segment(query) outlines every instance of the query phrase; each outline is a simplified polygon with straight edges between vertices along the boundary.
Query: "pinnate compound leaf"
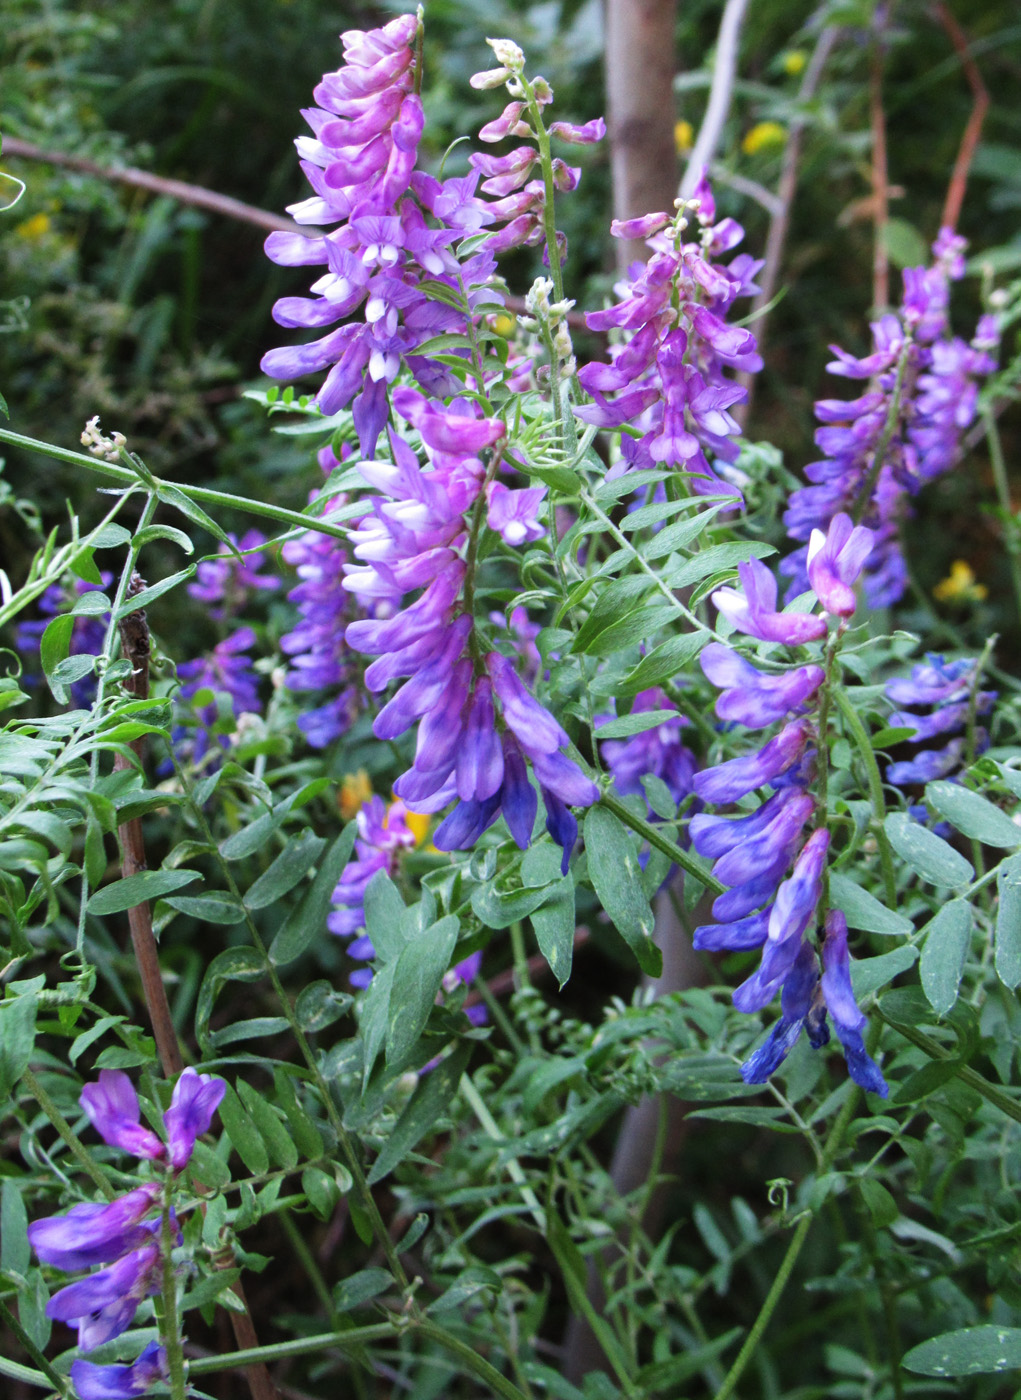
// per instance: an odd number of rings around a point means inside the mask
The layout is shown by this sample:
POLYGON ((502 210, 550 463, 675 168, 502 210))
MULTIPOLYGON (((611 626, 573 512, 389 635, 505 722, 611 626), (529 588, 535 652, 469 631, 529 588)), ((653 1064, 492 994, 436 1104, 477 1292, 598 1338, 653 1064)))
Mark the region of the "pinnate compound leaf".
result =
POLYGON ((1015 1370, 1021 1366, 1021 1329, 987 1324, 953 1331, 930 1339, 911 1349, 903 1358, 902 1365, 913 1373, 937 1377, 955 1377, 1015 1370))
POLYGON ((950 1010, 957 1000, 958 990, 970 939, 972 924, 971 906, 966 900, 956 899, 942 907, 922 932, 925 938, 919 966, 921 985, 932 1008, 940 1017, 950 1010))
POLYGON ((588 857, 587 870, 596 894, 606 912, 633 952, 643 972, 651 976, 659 976, 662 969, 662 954, 652 940, 654 921, 651 908, 642 888, 642 874, 635 847, 624 827, 614 814, 602 806, 593 806, 587 812, 584 823, 584 838, 588 857))
POLYGON ((974 876, 973 868, 967 859, 946 842, 905 813, 892 813, 885 818, 884 827, 891 844, 898 855, 926 882, 941 887, 957 888, 969 882, 974 876))

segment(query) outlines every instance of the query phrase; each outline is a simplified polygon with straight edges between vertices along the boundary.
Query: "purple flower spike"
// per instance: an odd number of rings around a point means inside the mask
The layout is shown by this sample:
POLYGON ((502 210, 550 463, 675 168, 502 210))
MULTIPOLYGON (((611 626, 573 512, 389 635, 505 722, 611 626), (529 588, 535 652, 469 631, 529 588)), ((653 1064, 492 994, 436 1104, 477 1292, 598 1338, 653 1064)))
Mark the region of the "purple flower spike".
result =
POLYGON ((826 935, 822 949, 823 972, 821 982, 825 1004, 843 1046, 851 1079, 864 1089, 885 1098, 889 1091, 883 1075, 865 1048, 861 1033, 868 1021, 857 1006, 851 985, 847 925, 845 915, 840 910, 830 910, 825 923, 826 935))
POLYGON ((760 640, 783 643, 793 646, 820 639, 826 635, 827 625, 823 618, 807 614, 781 614, 776 611, 777 584, 773 575, 760 560, 754 559, 738 566, 739 577, 744 593, 728 588, 717 589, 712 595, 713 602, 735 628, 760 640))
POLYGON ((70 1370, 71 1378, 80 1400, 131 1400, 147 1391, 158 1381, 166 1379, 168 1375, 166 1353, 154 1340, 148 1345, 135 1362, 130 1365, 101 1365, 81 1360, 74 1361, 70 1370))
POLYGON ((161 1259, 159 1246, 153 1244, 128 1254, 112 1265, 58 1291, 46 1305, 46 1316, 70 1324, 78 1323, 80 1349, 87 1352, 122 1334, 130 1326, 140 1300, 159 1291, 161 1275, 161 1259))
POLYGON ((214 1115, 226 1092, 226 1081, 214 1076, 200 1074, 189 1066, 181 1074, 174 1089, 170 1106, 165 1114, 170 1162, 174 1170, 180 1171, 190 1159, 197 1138, 208 1131, 214 1115))
POLYGON ((763 1083, 770 1078, 794 1046, 811 1011, 819 976, 816 955, 807 943, 801 942, 791 971, 784 985, 781 1001, 782 1015, 763 1044, 741 1067, 741 1075, 745 1082, 751 1084, 763 1083))
POLYGON ((128 1075, 121 1070, 100 1070, 98 1083, 85 1086, 80 1097, 82 1108, 105 1142, 140 1158, 155 1159, 163 1156, 164 1146, 156 1134, 140 1125, 140 1108, 137 1095, 128 1075))
POLYGON ((856 602, 853 588, 873 547, 875 533, 863 526, 854 526, 849 516, 839 512, 830 523, 827 534, 817 529, 813 530, 809 541, 806 561, 809 581, 826 612, 849 618, 855 610, 856 602))
POLYGON ((28 1228, 28 1238, 40 1261, 69 1272, 74 1270, 112 1262, 127 1252, 148 1243, 152 1232, 141 1223, 155 1203, 161 1189, 155 1182, 142 1186, 107 1204, 81 1204, 73 1207, 66 1215, 45 1218, 31 1223, 28 1228))

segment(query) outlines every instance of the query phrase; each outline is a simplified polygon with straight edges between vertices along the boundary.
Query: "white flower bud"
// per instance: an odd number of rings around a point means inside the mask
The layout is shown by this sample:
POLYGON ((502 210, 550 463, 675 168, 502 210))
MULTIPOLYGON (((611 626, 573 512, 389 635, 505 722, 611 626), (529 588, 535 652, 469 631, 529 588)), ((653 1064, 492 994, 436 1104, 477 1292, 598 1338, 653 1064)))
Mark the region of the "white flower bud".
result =
POLYGON ((498 63, 515 72, 521 72, 525 65, 525 55, 522 49, 510 39, 495 39, 487 38, 486 43, 491 47, 498 63))
POLYGON ((469 78, 470 86, 477 90, 488 90, 501 86, 512 74, 506 66, 495 69, 477 73, 469 78))

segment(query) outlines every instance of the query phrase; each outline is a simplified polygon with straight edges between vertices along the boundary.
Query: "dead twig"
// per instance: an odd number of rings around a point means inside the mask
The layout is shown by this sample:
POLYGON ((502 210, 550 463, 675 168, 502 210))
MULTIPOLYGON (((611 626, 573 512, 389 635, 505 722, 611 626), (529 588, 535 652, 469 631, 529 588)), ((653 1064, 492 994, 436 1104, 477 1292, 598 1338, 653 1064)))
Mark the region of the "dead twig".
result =
POLYGON ((951 176, 941 218, 941 226, 955 229, 961 212, 970 168, 990 103, 990 98, 977 65, 970 52, 967 37, 947 4, 937 1, 932 10, 934 16, 947 32, 961 61, 961 65, 974 97, 973 108, 963 134, 951 176))

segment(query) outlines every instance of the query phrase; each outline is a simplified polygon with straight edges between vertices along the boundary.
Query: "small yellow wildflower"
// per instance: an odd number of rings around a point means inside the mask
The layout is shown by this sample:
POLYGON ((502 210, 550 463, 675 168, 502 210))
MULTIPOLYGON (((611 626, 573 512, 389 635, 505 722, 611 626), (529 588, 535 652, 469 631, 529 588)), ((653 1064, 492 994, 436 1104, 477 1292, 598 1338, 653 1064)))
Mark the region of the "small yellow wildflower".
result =
POLYGON ((976 602, 984 600, 989 593, 986 586, 977 582, 971 566, 965 560, 957 559, 951 563, 949 575, 937 584, 933 590, 933 596, 940 602, 976 602))
POLYGON ((39 212, 14 227, 14 234, 28 241, 38 241, 51 231, 51 221, 49 215, 44 212, 39 212))
POLYGON ((492 327, 497 334, 505 338, 510 338, 515 328, 516 323, 516 319, 511 313, 504 311, 495 315, 492 320, 492 327))
POLYGON ((683 155, 691 151, 693 147, 695 134, 692 124, 685 120, 678 120, 674 126, 674 135, 675 147, 678 155, 683 155))
POLYGON ((757 124, 749 130, 742 141, 742 151, 749 156, 781 149, 787 140, 786 128, 774 121, 765 121, 757 124))
POLYGON ((370 800, 373 794, 370 780, 366 770, 360 768, 357 772, 348 774, 343 777, 338 795, 338 805, 342 816, 345 821, 352 819, 366 802, 370 800))
POLYGON ((802 50, 792 50, 786 52, 782 58, 782 65, 784 72, 790 76, 797 76, 803 72, 807 62, 807 54, 802 50))

